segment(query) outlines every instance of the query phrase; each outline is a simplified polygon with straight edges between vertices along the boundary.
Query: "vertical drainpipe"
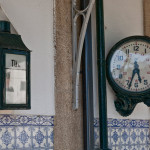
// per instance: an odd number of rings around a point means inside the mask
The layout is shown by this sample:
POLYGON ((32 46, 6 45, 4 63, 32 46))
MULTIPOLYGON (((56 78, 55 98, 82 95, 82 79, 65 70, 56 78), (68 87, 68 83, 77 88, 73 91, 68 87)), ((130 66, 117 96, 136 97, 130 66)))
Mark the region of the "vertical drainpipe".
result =
POLYGON ((105 59, 105 47, 104 30, 104 19, 103 4, 103 0, 96 0, 96 16, 97 34, 97 55, 98 73, 98 85, 99 103, 99 113, 100 131, 100 149, 103 150, 108 150, 108 138, 107 121, 107 106, 106 89, 106 72, 105 68, 106 64, 105 59))
MULTIPOLYGON (((82 66, 83 72, 83 115, 84 133, 84 150, 94 150, 94 122, 93 97, 93 74, 92 57, 92 41, 91 20, 91 16, 88 23, 88 24, 86 33, 85 38, 83 54, 82 56, 83 56, 82 66)), ((82 3, 82 9, 85 9, 89 3, 89 0, 83 0, 82 3)))

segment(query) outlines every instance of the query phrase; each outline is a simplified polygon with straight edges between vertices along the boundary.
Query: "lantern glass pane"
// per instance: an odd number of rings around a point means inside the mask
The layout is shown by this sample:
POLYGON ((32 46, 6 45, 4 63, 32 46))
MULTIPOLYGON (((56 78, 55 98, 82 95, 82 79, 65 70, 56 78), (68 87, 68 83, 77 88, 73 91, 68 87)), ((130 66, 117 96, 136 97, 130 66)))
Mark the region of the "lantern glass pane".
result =
POLYGON ((6 104, 26 104, 26 56, 22 55, 10 54, 6 54, 6 60, 5 65, 6 63, 5 70, 5 83, 6 99, 5 97, 6 104))

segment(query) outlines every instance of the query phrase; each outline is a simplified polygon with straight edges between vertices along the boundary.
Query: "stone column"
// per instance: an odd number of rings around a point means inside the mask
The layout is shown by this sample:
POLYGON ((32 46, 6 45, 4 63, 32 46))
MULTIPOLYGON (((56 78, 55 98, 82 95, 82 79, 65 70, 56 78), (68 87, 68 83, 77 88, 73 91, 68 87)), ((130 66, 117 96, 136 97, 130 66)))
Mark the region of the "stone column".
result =
POLYGON ((83 150, 83 120, 82 103, 80 100, 79 108, 76 112, 72 108, 72 40, 71 19, 71 15, 72 9, 71 11, 72 0, 55 0, 55 12, 56 18, 55 22, 56 32, 56 44, 55 65, 55 105, 56 115, 54 119, 54 150, 83 150))

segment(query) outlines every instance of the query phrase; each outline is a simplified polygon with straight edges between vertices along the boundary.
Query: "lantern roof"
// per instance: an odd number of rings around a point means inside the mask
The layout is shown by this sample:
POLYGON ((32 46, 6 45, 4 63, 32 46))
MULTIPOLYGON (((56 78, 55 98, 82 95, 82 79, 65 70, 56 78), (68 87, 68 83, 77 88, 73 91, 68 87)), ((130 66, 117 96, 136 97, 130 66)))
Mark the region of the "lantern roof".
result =
POLYGON ((10 31, 10 22, 6 21, 0 21, 0 48, 13 49, 17 50, 30 51, 25 45, 22 40, 20 35, 15 34, 11 34, 10 31))

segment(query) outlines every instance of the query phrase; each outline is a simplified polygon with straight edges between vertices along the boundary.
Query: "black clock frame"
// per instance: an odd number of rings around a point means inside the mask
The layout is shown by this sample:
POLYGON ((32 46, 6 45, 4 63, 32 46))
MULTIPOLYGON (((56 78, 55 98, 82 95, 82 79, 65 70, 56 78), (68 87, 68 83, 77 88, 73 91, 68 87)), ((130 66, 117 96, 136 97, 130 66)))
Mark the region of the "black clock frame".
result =
POLYGON ((113 46, 108 55, 106 61, 106 73, 108 81, 115 93, 117 97, 117 98, 114 103, 115 103, 116 110, 123 116, 129 116, 133 111, 137 103, 144 102, 149 108, 150 106, 150 88, 144 91, 138 92, 128 91, 120 87, 114 80, 111 73, 110 69, 110 65, 112 57, 114 53, 117 49, 118 48, 124 44, 128 42, 129 42, 133 41, 138 40, 146 42, 150 44, 150 37, 146 36, 130 36, 120 41, 116 44, 113 46))

